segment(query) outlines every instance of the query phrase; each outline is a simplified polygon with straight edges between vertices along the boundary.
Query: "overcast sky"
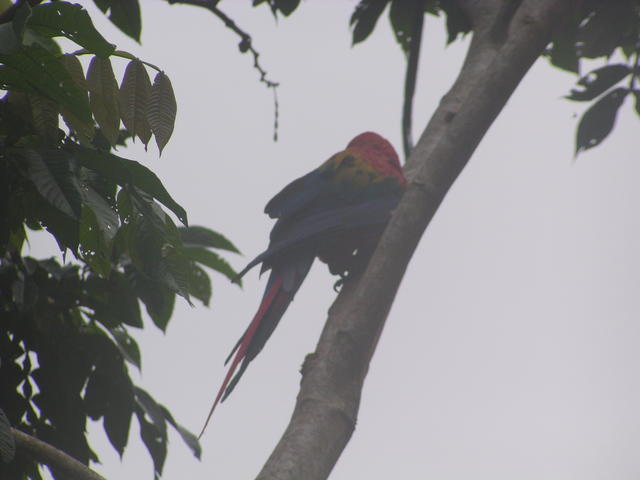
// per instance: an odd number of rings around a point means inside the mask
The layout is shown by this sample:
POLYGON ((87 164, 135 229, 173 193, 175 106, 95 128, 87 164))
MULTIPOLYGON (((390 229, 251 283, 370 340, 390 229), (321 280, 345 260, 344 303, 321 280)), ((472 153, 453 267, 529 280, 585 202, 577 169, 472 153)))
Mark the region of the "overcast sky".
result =
MULTIPOLYGON (((640 294, 639 163, 631 143, 639 128, 628 98, 613 134, 599 147, 573 160, 576 118, 583 106, 562 100, 575 79, 540 60, 526 77, 449 193, 418 248, 397 297, 366 382, 356 431, 331 476, 332 480, 405 478, 518 480, 637 479, 640 474, 640 294)), ((172 79, 178 102, 178 119, 173 137, 159 159, 154 145, 147 154, 138 145, 118 153, 150 166, 189 213, 190 222, 219 230, 235 242, 245 256, 228 257, 238 269, 266 246, 271 221, 261 212, 266 201, 289 181, 314 168, 363 130, 378 131, 400 149, 400 114, 405 61, 384 16, 370 40, 351 48, 348 20, 356 1, 307 0, 292 17, 275 22, 267 8, 250 8, 247 2, 221 2, 219 6, 251 34, 270 78, 280 82, 279 142, 272 142, 273 107, 271 92, 258 82, 251 56, 238 54, 237 38, 206 10, 144 0, 142 47, 124 37, 87 4, 100 31, 119 47, 162 67, 172 79)), ((317 263, 270 341, 226 403, 219 407, 204 437, 202 462, 196 460, 173 431, 163 478, 249 479, 257 474, 288 422, 298 389, 300 364, 314 346, 334 295, 326 266, 317 263)), ((265 283, 252 271, 241 290, 213 273, 214 294, 211 308, 191 308, 179 301, 166 336, 151 325, 137 335, 143 352, 143 375, 137 382, 171 410, 179 423, 198 433, 224 375, 223 360, 255 312, 265 283)), ((459 69, 467 41, 445 48, 444 21, 428 16, 417 89, 414 123, 416 139, 459 69)), ((152 478, 152 465, 134 422, 122 463, 107 442, 100 423, 90 426, 92 443, 104 464, 94 467, 109 479, 152 478)), ((33 243, 32 254, 53 251, 43 239, 33 243)), ((114 59, 120 79, 125 60, 114 59)))

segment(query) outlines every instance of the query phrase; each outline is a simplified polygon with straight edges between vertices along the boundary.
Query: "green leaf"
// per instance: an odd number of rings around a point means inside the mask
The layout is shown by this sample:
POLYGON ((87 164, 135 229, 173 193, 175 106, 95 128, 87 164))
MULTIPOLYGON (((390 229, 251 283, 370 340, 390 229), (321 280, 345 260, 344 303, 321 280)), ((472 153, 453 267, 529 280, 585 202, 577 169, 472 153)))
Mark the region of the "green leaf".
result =
POLYGON ((129 334, 125 328, 121 326, 108 329, 116 342, 116 344, 126 360, 141 370, 141 357, 139 348, 137 342, 129 334))
POLYGON ((636 0, 617 0, 609 2, 593 2, 593 11, 580 25, 577 37, 578 52, 579 56, 589 58, 610 57, 617 47, 625 44, 637 42, 638 34, 638 6, 636 0))
POLYGON ((170 80, 162 71, 156 75, 150 94, 148 113, 148 119, 151 130, 155 136, 157 145, 161 154, 173 132, 177 110, 176 100, 170 80))
POLYGON ((53 150, 41 152, 29 149, 24 152, 28 165, 28 177, 33 183, 42 197, 59 210, 74 219, 78 219, 80 215, 80 196, 76 182, 69 168, 69 157, 65 152, 53 150))
POLYGON ((106 277, 110 274, 112 266, 110 261, 111 251, 111 244, 105 238, 100 228, 94 212, 84 204, 82 210, 79 235, 82 259, 93 271, 102 276, 106 277))
POLYGON ((637 89, 633 91, 633 93, 635 97, 635 109, 636 113, 640 116, 640 90, 637 90, 637 89))
POLYGON ((52 146, 58 142, 58 105, 50 99, 34 94, 28 96, 31 107, 32 116, 33 120, 33 124, 38 135, 43 139, 45 144, 52 146))
POLYGON ((119 135, 119 128, 120 120, 118 96, 118 86, 109 58, 92 57, 87 74, 87 81, 89 89, 90 104, 96 120, 104 135, 112 146, 115 145, 119 135))
POLYGON ((22 42, 24 27, 27 20, 31 14, 31 9, 28 3, 24 2, 18 9, 12 21, 11 22, 0 25, 0 54, 9 54, 14 52, 20 48, 22 42))
POLYGON ((38 5, 32 9, 32 14, 28 21, 28 26, 49 37, 63 36, 101 57, 107 57, 115 50, 115 46, 107 42, 105 38, 96 30, 86 10, 79 5, 66 2, 55 2, 38 5))
POLYGON ((117 26, 121 31, 138 42, 140 42, 141 26, 141 21, 140 8, 137 0, 94 0, 94 2, 102 12, 106 14, 109 9, 109 18, 113 24, 117 26))
MULTIPOLYGON (((84 145, 90 145, 95 133, 95 129, 93 121, 86 122, 82 121, 66 108, 62 105, 61 113, 66 124, 77 136, 79 141, 84 145)), ((75 55, 65 54, 60 59, 71 76, 74 82, 80 91, 83 99, 88 105, 88 88, 81 63, 75 55)))
POLYGON ((110 154, 82 147, 77 147, 74 152, 74 157, 84 166, 122 186, 132 185, 150 195, 172 211, 183 224, 187 225, 187 213, 169 194, 157 176, 150 170, 137 162, 110 154))
POLYGON ((209 277, 203 269, 194 264, 191 269, 188 281, 190 295, 201 301, 206 306, 208 306, 211 298, 212 292, 211 282, 209 277))
POLYGON ((100 229, 106 240, 110 241, 114 238, 119 226, 118 215, 107 201, 88 184, 83 184, 80 189, 82 199, 86 206, 94 212, 96 220, 96 224, 100 229))
POLYGON ((576 154, 580 152, 594 147, 600 144, 609 134, 613 129, 618 111, 629 91, 627 88, 620 87, 611 91, 600 99, 584 113, 578 126, 576 141, 576 154))
POLYGON ((200 247, 185 247, 183 250, 186 257, 193 261, 200 263, 222 274, 232 281, 235 281, 237 276, 237 272, 223 259, 215 253, 200 247))
POLYGON ((566 98, 576 101, 589 101, 594 99, 630 74, 632 70, 629 66, 622 64, 615 64, 602 67, 592 71, 578 80, 577 84, 584 88, 580 90, 572 89, 570 93, 566 98))
POLYGON ((284 16, 288 16, 300 5, 300 0, 275 0, 274 3, 276 10, 280 11, 284 16))
POLYGON ((82 121, 91 123, 91 112, 88 103, 64 66, 58 58, 39 45, 32 45, 21 49, 10 55, 0 55, 0 63, 4 63, 4 67, 0 69, 0 83, 5 89, 12 88, 28 92, 35 92, 48 97, 65 107, 82 121))
POLYGON ((131 266, 126 269, 126 273, 132 284, 136 295, 144 302, 148 313, 155 325, 164 332, 172 314, 175 301, 175 293, 162 284, 149 278, 131 266))
POLYGON ((145 67, 139 60, 133 60, 128 64, 120 86, 119 95, 120 112, 121 118, 125 126, 130 133, 138 136, 146 147, 151 137, 151 131, 147 117, 151 85, 150 80, 145 67))
POLYGON ((363 41, 372 33, 379 18, 390 0, 361 0, 352 15, 350 20, 350 24, 353 28, 353 38, 352 43, 354 45, 363 41))
POLYGON ((180 227, 179 230, 182 241, 185 246, 199 246, 227 250, 236 253, 240 253, 238 249, 225 237, 219 233, 202 226, 190 226, 188 227, 180 227))

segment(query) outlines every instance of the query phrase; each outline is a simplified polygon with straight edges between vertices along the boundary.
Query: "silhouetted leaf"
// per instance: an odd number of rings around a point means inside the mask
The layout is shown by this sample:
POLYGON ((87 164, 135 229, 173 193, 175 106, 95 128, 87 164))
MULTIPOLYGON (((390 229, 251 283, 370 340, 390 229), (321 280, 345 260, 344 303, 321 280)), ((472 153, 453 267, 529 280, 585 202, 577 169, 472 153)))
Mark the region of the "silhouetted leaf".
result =
POLYGON ((178 431, 181 436, 183 440, 189 447, 196 458, 200 459, 202 451, 200 444, 197 437, 192 433, 183 427, 175 421, 172 415, 169 410, 165 407, 161 405, 161 408, 164 414, 166 421, 174 427, 178 431))
POLYGON ((389 16, 393 32, 397 42, 399 43, 403 51, 407 53, 411 44, 412 38, 412 34, 416 20, 416 15, 424 15, 423 10, 417 11, 421 4, 414 2, 406 2, 406 0, 391 0, 391 4, 389 16))
POLYGON ((109 9, 109 18, 113 24, 117 26, 121 31, 138 42, 140 42, 141 24, 140 8, 137 0, 94 0, 94 2, 102 12, 106 14, 109 9))
POLYGON ((161 154, 173 132, 177 109, 175 97, 170 80, 163 72, 159 72, 155 78, 150 94, 148 113, 148 120, 152 131, 155 136, 158 147, 161 154))
POLYGON ((636 113, 640 116, 640 90, 637 90, 637 89, 633 91, 633 93, 635 97, 635 109, 636 113))
POLYGON ((34 150, 26 150, 25 155, 28 165, 28 175, 38 191, 49 203, 72 218, 76 219, 80 218, 80 196, 78 188, 69 168, 69 157, 61 151, 52 150, 40 153, 34 150))
POLYGON ((125 328, 121 326, 120 326, 109 329, 109 331, 115 340, 118 347, 126 360, 136 366, 140 371, 141 367, 141 357, 139 348, 136 341, 129 334, 125 328))
POLYGON ((185 247, 183 250, 186 257, 210 268, 226 276, 230 280, 234 281, 237 276, 237 272, 223 259, 215 253, 200 247, 185 247))
POLYGON ((138 60, 133 60, 128 64, 122 80, 119 92, 120 114, 123 122, 128 131, 133 135, 137 135, 146 147, 151 137, 151 131, 147 117, 151 85, 149 77, 143 64, 138 60))
POLYGON ((102 276, 107 277, 111 271, 112 265, 110 260, 111 254, 111 250, 109 242, 104 237, 97 220, 95 212, 84 204, 82 210, 79 235, 82 259, 93 271, 102 276))
POLYGON ((0 84, 7 88, 15 88, 21 91, 35 92, 48 97, 65 107, 82 121, 87 123, 91 122, 91 114, 89 105, 67 70, 60 60, 45 49, 37 45, 32 45, 21 49, 10 55, 0 55, 0 63, 6 64, 0 70, 0 84))
POLYGON ((464 12, 460 7, 456 0, 440 0, 440 7, 446 15, 447 41, 448 45, 457 39, 459 35, 464 35, 468 33, 472 30, 472 25, 464 12))
POLYGON ((188 227, 181 227, 178 229, 184 245, 192 247, 199 246, 227 250, 236 253, 240 253, 238 249, 225 237, 219 233, 202 226, 190 226, 188 227))
POLYGON ((350 20, 350 24, 353 28, 353 37, 352 44, 354 45, 365 40, 372 32, 380 16, 384 10, 389 0, 361 0, 352 15, 350 20))
POLYGON ((15 52, 22 44, 23 33, 25 24, 31 14, 31 9, 29 4, 25 1, 18 9, 12 21, 11 22, 0 25, 0 54, 9 54, 15 52))
POLYGON ((613 128, 619 107, 621 106, 626 96, 629 92, 628 88, 619 87, 604 96, 600 99, 583 114, 578 127, 576 141, 576 154, 600 144, 609 134, 613 128))
POLYGON ((608 2, 593 2, 594 11, 581 23, 577 37, 578 52, 579 56, 588 58, 609 57, 618 46, 629 42, 636 43, 638 36, 638 23, 637 2, 633 0, 617 0, 608 2))
POLYGON ((175 293, 162 284, 147 277, 132 267, 128 267, 126 271, 136 294, 144 303, 148 313, 155 325, 164 332, 173 311, 175 300, 175 293))
POLYGON ((109 58, 101 58, 96 56, 91 59, 87 74, 87 82, 89 90, 90 103, 93 114, 104 135, 112 146, 115 145, 118 138, 120 120, 118 96, 118 87, 109 58))
POLYGON ((592 100, 620 81, 631 73, 631 68, 623 64, 615 64, 602 67, 592 71, 578 80, 577 84, 585 88, 580 90, 572 89, 570 93, 566 98, 577 101, 587 101, 592 100))
POLYGON ((103 57, 107 57, 115 50, 115 46, 107 42, 94 27, 86 10, 79 5, 66 2, 54 2, 39 5, 33 8, 31 16, 28 21, 28 26, 47 36, 64 36, 97 55, 103 57))

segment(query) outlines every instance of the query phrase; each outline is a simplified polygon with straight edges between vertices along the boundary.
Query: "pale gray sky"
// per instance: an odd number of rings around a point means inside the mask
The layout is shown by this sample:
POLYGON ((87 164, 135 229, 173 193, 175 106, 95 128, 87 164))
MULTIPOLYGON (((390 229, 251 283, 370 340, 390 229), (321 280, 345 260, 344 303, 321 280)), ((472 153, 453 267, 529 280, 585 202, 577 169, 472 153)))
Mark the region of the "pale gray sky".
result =
MULTIPOLYGON (((523 82, 448 195, 420 245, 403 282, 367 379, 357 429, 332 475, 331 480, 409 478, 518 480, 637 479, 640 474, 640 324, 639 187, 640 166, 631 146, 639 121, 627 103, 612 136, 600 147, 572 161, 576 117, 583 106, 562 100, 575 78, 539 61, 523 82)), ((144 1, 142 48, 122 36, 87 3, 100 31, 112 42, 167 70, 179 101, 175 134, 159 160, 154 146, 147 154, 137 146, 119 154, 141 161, 156 171, 174 197, 189 211, 191 224, 201 224, 225 233, 246 255, 230 259, 239 268, 265 247, 271 223, 262 213, 264 203, 286 183, 315 167, 362 130, 377 130, 400 148, 400 117, 404 59, 392 36, 386 14, 370 40, 351 49, 347 23, 355 2, 307 0, 293 16, 275 23, 267 8, 254 9, 242 2, 221 2, 220 6, 251 34, 270 77, 280 82, 280 142, 272 143, 272 95, 257 80, 251 57, 237 53, 237 38, 206 10, 144 1)), ((298 387, 300 366, 306 354, 312 351, 334 295, 325 266, 317 263, 264 352, 254 361, 232 396, 217 411, 203 439, 203 462, 198 462, 173 432, 163 478, 248 479, 258 472, 289 420, 298 387)), ((214 274, 213 308, 191 308, 179 301, 166 336, 150 326, 138 336, 143 352, 143 374, 138 383, 169 407, 179 422, 198 432, 225 372, 222 362, 254 313, 265 284, 252 272, 241 290, 214 274)), ((467 42, 446 48, 443 21, 428 16, 415 105, 416 138, 457 73, 467 42)), ((104 463, 95 468, 109 478, 152 478, 151 460, 140 441, 135 419, 122 463, 97 424, 91 427, 91 441, 104 463)), ((32 247, 35 255, 51 248, 38 240, 32 247)), ((120 73, 126 64, 116 59, 120 73)))

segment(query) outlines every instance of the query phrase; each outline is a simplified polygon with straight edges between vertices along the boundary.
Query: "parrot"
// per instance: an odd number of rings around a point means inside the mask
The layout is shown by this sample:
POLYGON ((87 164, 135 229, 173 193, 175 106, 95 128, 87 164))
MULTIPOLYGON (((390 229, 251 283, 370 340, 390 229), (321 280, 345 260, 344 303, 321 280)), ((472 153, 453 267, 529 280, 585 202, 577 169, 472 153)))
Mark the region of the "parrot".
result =
POLYGON ((344 150, 335 154, 314 170, 287 185, 267 203, 264 212, 276 221, 271 231, 268 248, 252 260, 235 278, 240 279, 256 265, 261 264, 261 273, 271 271, 257 312, 225 361, 225 366, 233 358, 200 435, 204 432, 218 403, 223 402, 234 389, 249 364, 261 351, 282 317, 309 271, 316 257, 328 265, 330 272, 344 281, 357 266, 359 258, 371 252, 407 186, 396 151, 388 140, 373 132, 364 132, 352 139, 344 150))

